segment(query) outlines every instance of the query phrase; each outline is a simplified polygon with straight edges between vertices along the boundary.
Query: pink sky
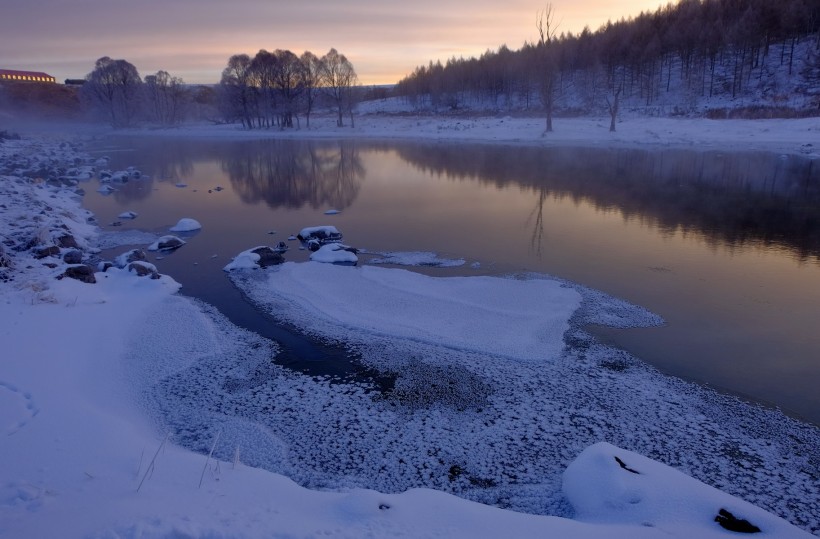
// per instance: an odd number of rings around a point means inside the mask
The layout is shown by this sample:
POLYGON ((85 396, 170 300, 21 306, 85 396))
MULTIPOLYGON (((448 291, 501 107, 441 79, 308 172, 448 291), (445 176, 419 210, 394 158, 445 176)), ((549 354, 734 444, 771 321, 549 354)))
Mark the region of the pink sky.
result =
MULTIPOLYGON (((295 1, 265 0, 123 0, 8 0, 2 8, 2 46, 0 50, 0 68, 44 71, 59 79, 85 77, 98 57, 124 58, 135 65, 142 76, 164 70, 191 83, 217 83, 230 55, 240 53, 254 54, 260 49, 289 49, 298 54, 307 49, 320 56, 333 46, 352 61, 363 84, 394 83, 419 65, 456 56, 471 57, 504 44, 514 49, 536 38, 535 17, 545 4, 530 0, 343 0, 309 0, 295 1)), ((594 30, 610 19, 615 20, 666 4, 657 0, 554 0, 552 4, 560 31, 578 32, 587 24, 594 30)))

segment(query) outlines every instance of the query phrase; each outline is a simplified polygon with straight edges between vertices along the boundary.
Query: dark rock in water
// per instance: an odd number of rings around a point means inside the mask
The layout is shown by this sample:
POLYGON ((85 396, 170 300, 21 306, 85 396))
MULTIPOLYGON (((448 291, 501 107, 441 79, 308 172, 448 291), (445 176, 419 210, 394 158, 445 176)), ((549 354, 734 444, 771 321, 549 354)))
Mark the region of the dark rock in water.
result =
POLYGON ((96 283, 96 279, 94 275, 94 269, 87 265, 77 265, 68 267, 63 275, 70 278, 78 280, 85 283, 91 284, 96 283))
POLYGON ((155 243, 148 247, 149 250, 154 250, 167 251, 174 250, 184 245, 186 242, 180 238, 176 236, 171 235, 167 235, 160 238, 155 243))
POLYGON ((748 533, 748 534, 761 532, 761 529, 744 519, 740 519, 736 517, 726 509, 720 508, 718 516, 715 517, 715 521, 722 527, 727 530, 739 533, 748 533))
POLYGON ((80 250, 72 249, 63 255, 63 261, 68 264, 81 264, 82 262, 83 254, 80 250))
POLYGON ((49 246, 47 247, 43 247, 35 250, 34 253, 35 258, 39 259, 51 256, 59 256, 60 252, 60 248, 56 246, 49 246))
POLYGON ((259 267, 263 268, 274 265, 282 264, 285 260, 283 256, 270 247, 264 246, 252 250, 251 252, 260 256, 258 263, 259 267))
POLYGON ((69 234, 65 234, 57 238, 58 245, 62 248, 75 248, 73 249, 80 248, 73 236, 69 234))
POLYGON ((140 261, 135 261, 128 264, 127 269, 129 272, 133 272, 139 277, 148 276, 152 279, 159 279, 160 276, 156 268, 151 264, 140 261))

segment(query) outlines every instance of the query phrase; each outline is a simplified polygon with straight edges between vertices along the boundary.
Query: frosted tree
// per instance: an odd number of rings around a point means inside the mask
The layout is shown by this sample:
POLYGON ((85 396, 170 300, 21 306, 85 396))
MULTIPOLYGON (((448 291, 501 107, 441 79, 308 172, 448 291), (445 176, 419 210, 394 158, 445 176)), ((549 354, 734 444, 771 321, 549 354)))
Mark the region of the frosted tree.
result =
POLYGON ((94 70, 86 76, 86 84, 82 85, 81 93, 82 99, 93 108, 107 116, 112 126, 117 127, 128 127, 132 125, 140 108, 140 101, 142 81, 135 66, 124 60, 113 60, 107 56, 101 58, 96 61, 94 70))
POLYGON ((547 4, 545 8, 536 15, 536 26, 539 36, 539 40, 536 46, 538 61, 537 73, 540 93, 546 116, 545 132, 553 132, 552 121, 556 89, 556 81, 559 68, 556 50, 556 38, 557 26, 554 21, 554 11, 551 4, 547 4))
POLYGON ((160 70, 156 74, 146 76, 144 83, 144 95, 151 115, 158 124, 166 126, 177 125, 182 119, 186 96, 186 92, 181 78, 171 76, 168 72, 160 70))
POLYGON ((351 128, 353 121, 352 113, 354 102, 354 88, 358 79, 353 66, 344 55, 338 53, 336 49, 332 48, 320 59, 320 74, 321 86, 335 106, 337 113, 337 126, 341 127, 345 124, 343 119, 346 112, 350 114, 351 128))
POLYGON ((300 57, 300 61, 302 65, 302 74, 303 90, 301 100, 305 112, 306 126, 310 128, 310 118, 315 101, 318 88, 320 86, 321 72, 321 63, 319 58, 314 54, 309 51, 305 51, 300 57))

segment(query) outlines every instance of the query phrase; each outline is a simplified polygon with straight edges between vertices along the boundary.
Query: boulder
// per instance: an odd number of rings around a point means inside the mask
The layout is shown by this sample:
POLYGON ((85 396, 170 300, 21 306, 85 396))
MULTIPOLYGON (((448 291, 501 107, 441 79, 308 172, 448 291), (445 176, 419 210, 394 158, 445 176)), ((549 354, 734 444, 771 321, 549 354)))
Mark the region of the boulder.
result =
POLYGON ((184 245, 186 242, 177 236, 169 235, 161 237, 147 248, 150 251, 167 251, 174 250, 184 245))
POLYGON ((91 284, 96 283, 96 279, 94 275, 94 270, 91 266, 85 265, 75 265, 67 268, 63 276, 78 280, 85 283, 91 284))
POLYGON ((114 260, 114 265, 120 268, 124 268, 133 262, 138 261, 142 261, 146 260, 146 256, 145 252, 141 249, 132 249, 118 256, 114 260))
POLYGON ((73 249, 66 252, 63 256, 63 261, 68 264, 82 264, 83 254, 80 250, 73 249))
POLYGON ((252 250, 251 252, 259 256, 257 263, 261 268, 263 268, 274 265, 282 264, 285 260, 282 254, 267 246, 263 246, 252 250))
POLYGON ((79 248, 75 238, 70 234, 65 234, 58 237, 56 241, 60 248, 71 248, 75 249, 79 248))
POLYGON ((60 248, 56 246, 52 245, 53 246, 43 247, 34 250, 34 254, 35 258, 40 259, 51 256, 59 256, 60 252, 60 248))
POLYGON ((148 276, 152 279, 159 279, 160 277, 156 267, 152 264, 142 261, 135 261, 127 264, 127 270, 131 273, 135 273, 139 277, 148 276))

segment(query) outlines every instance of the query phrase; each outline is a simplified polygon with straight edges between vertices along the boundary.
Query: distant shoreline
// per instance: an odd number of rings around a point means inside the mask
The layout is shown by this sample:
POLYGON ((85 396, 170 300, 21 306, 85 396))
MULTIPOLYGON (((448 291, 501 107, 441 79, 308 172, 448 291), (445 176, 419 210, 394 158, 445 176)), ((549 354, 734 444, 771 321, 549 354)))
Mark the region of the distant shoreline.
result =
POLYGON ((628 117, 618 122, 616 132, 608 132, 609 120, 603 117, 555 118, 553 132, 544 133, 544 120, 538 117, 389 115, 381 114, 366 114, 355 117, 355 127, 337 127, 332 115, 313 117, 310 128, 292 129, 244 129, 238 124, 189 124, 167 129, 140 128, 107 132, 122 135, 241 139, 348 139, 411 140, 504 144, 552 147, 561 146, 614 148, 671 148, 701 151, 764 151, 820 159, 820 118, 749 120, 720 120, 681 118, 628 117))

